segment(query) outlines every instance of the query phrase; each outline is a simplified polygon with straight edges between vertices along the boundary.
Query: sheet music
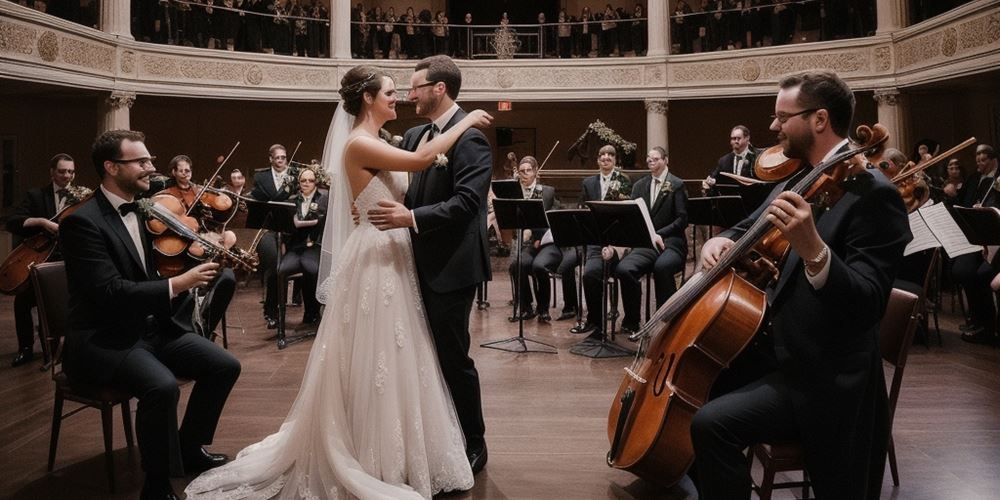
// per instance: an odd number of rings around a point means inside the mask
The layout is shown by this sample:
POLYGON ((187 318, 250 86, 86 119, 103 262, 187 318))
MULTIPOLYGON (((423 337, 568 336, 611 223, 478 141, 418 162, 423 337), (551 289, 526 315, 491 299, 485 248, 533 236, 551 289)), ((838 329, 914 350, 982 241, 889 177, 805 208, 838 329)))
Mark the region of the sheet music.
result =
POLYGON ((938 203, 933 205, 922 207, 915 212, 935 239, 939 242, 939 245, 933 245, 911 250, 911 248, 918 239, 917 233, 913 231, 912 217, 911 213, 911 232, 914 232, 914 239, 906 248, 903 255, 908 255, 917 251, 937 246, 941 246, 951 258, 966 254, 981 251, 983 247, 970 244, 959 226, 954 220, 944 204, 938 203))
POLYGON ((912 212, 908 215, 909 221, 909 225, 913 238, 904 251, 904 257, 927 249, 940 247, 941 244, 926 223, 918 210, 912 212))
POLYGON ((545 245, 553 243, 554 241, 551 230, 546 230, 545 234, 543 236, 540 241, 540 246, 545 246, 545 245))
POLYGON ((638 206, 643 216, 648 233, 652 249, 656 251, 660 251, 656 244, 656 233, 648 210, 645 203, 640 199, 635 200, 630 200, 638 206))

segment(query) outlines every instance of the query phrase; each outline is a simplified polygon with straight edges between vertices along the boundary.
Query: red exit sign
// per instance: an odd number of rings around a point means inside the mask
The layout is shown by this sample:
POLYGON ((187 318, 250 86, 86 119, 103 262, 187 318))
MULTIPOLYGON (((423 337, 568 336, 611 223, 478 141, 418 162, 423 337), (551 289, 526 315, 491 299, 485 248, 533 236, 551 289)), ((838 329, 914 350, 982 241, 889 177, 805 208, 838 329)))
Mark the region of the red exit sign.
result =
POLYGON ((498 104, 498 111, 510 111, 512 108, 512 103, 509 101, 499 101, 498 104))

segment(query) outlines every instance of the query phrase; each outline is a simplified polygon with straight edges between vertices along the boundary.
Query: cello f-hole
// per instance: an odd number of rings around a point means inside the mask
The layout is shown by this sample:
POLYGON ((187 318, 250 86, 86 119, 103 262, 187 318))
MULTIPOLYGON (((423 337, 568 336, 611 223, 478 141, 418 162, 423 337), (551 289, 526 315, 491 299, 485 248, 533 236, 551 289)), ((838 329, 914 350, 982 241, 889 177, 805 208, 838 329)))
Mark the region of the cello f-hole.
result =
POLYGON ((664 389, 667 377, 670 372, 675 360, 675 353, 671 353, 667 363, 663 363, 663 355, 661 354, 657 361, 659 367, 653 379, 653 392, 656 397, 660 396, 664 389))

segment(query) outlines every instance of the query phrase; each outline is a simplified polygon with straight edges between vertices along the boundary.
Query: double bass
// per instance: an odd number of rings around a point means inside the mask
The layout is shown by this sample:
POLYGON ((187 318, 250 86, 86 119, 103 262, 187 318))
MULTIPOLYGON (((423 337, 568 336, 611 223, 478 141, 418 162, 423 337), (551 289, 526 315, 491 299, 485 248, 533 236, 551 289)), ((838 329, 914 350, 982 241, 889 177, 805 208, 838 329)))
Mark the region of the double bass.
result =
MULTIPOLYGON (((782 265, 790 249, 789 243, 765 217, 760 217, 711 269, 694 275, 630 338, 639 342, 636 356, 631 366, 625 368, 625 375, 610 408, 607 431, 611 446, 606 458, 608 466, 627 470, 647 480, 665 485, 673 485, 683 477, 694 458, 690 427, 694 414, 706 403, 716 376, 748 345, 763 323, 767 306, 765 287, 778 279, 782 265)), ((875 151, 883 145, 888 136, 883 126, 859 127, 857 133, 863 144, 840 153, 817 165, 790 189, 815 205, 832 206, 843 196, 842 181, 865 170, 868 161, 861 155, 875 151)))

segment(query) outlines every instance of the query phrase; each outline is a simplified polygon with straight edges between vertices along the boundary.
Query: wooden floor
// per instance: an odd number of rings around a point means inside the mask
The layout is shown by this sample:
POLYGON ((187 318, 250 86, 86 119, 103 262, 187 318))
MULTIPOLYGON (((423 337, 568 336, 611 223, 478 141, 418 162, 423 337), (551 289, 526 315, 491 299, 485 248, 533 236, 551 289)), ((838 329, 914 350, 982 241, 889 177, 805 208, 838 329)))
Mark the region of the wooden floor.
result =
MULTIPOLYGON (((580 339, 567 331, 572 322, 555 322, 550 325, 527 322, 526 335, 557 346, 558 354, 515 354, 475 347, 472 353, 481 374, 490 459, 472 491, 447 497, 456 499, 547 498, 597 499, 662 498, 696 498, 688 481, 669 491, 658 490, 629 474, 605 466, 607 410, 628 359, 594 360, 570 354, 567 349, 580 339)), ((893 489, 887 472, 882 498, 919 499, 996 499, 1000 483, 1000 349, 965 344, 958 339, 955 319, 946 303, 942 323, 943 347, 916 345, 912 348, 895 421, 895 439, 902 485, 893 489)), ((54 473, 45 473, 52 407, 52 389, 48 374, 39 371, 40 362, 17 368, 8 367, 15 348, 11 298, 0 298, 0 357, 0 398, 0 498, 136 498, 143 479, 136 453, 126 453, 119 414, 115 421, 116 467, 120 492, 113 496, 107 489, 98 412, 89 409, 68 419, 63 425, 54 473)), ((263 325, 259 307, 260 287, 241 288, 230 309, 230 350, 241 360, 244 370, 226 407, 212 451, 233 454, 277 429, 294 399, 311 341, 278 352, 263 325)), ((474 345, 516 334, 516 324, 508 323, 510 291, 504 273, 490 286, 490 309, 473 312, 471 320, 474 345)), ((301 308, 289 308, 290 327, 298 325, 301 308)), ((180 492, 187 480, 175 480, 175 488, 180 492)), ((788 490, 775 498, 794 498, 788 490)), ((182 404, 191 388, 185 387, 182 404)))

